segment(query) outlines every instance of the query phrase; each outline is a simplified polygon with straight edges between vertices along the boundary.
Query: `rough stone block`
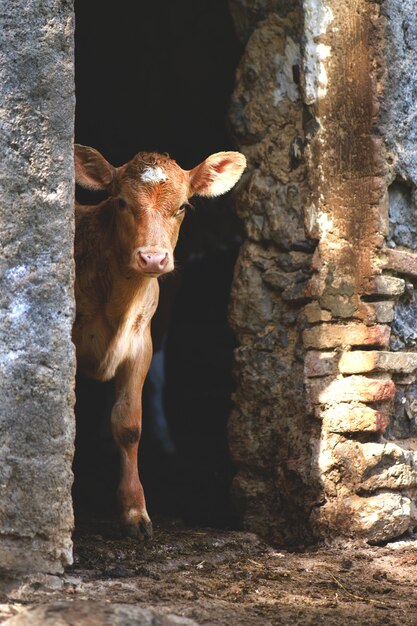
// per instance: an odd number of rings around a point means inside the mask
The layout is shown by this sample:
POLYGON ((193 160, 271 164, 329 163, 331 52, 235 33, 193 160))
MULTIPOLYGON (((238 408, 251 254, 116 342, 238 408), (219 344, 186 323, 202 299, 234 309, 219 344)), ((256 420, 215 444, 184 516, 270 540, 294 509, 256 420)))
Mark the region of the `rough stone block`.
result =
POLYGON ((289 286, 282 292, 282 296, 283 300, 293 305, 300 304, 306 301, 307 297, 307 282, 308 278, 305 277, 304 282, 297 282, 289 286))
POLYGON ((273 303, 271 291, 265 287, 262 277, 262 270, 258 267, 262 261, 259 257, 262 252, 262 247, 252 243, 247 243, 242 246, 238 260, 236 264, 229 317, 232 327, 239 333, 256 333, 263 330, 273 317, 273 303))
POLYGON ((348 294, 330 293, 325 289, 320 296, 319 301, 320 305, 325 309, 329 310, 334 318, 347 319, 352 318, 357 315, 359 299, 355 294, 350 293, 350 289, 348 294))
POLYGON ((378 351, 356 351, 346 352, 341 355, 338 366, 341 373, 346 374, 367 373, 365 372, 380 371, 389 372, 399 374, 410 374, 417 370, 417 353, 378 351))
POLYGON ((372 288, 370 289, 370 293, 376 295, 389 296, 394 297, 398 297, 404 292, 405 288, 405 281, 402 279, 397 277, 385 275, 381 275, 375 277, 372 282, 372 288))
POLYGON ((304 371, 305 376, 309 378, 317 377, 328 376, 337 372, 337 363, 340 356, 335 352, 330 352, 308 351, 305 356, 304 371))
MULTIPOLYGON (((307 321, 312 324, 323 322, 331 321, 337 318, 346 319, 346 314, 356 320, 363 322, 369 326, 375 324, 387 324, 392 322, 394 318, 394 301, 384 301, 372 303, 362 301, 359 295, 355 294, 349 298, 351 305, 350 309, 345 307, 344 315, 340 315, 340 309, 330 306, 329 298, 322 300, 320 299, 320 303, 316 301, 306 305, 304 311, 307 321), (321 308, 320 304, 324 304, 327 308, 321 308)), ((308 292, 311 293, 311 285, 309 283, 308 292)))
POLYGON ((417 254, 409 251, 387 248, 385 248, 382 257, 382 261, 384 268, 406 275, 417 277, 417 254))
POLYGON ((390 335, 390 330, 389 326, 383 325, 367 326, 364 324, 352 322, 345 324, 321 324, 309 329, 305 329, 303 333, 304 346, 307 348, 325 349, 349 346, 374 345, 384 347, 388 346, 390 335))
POLYGON ((307 304, 304 308, 304 313, 308 322, 312 324, 319 322, 329 322, 332 318, 331 312, 326 310, 322 309, 318 303, 319 302, 314 302, 307 304))
POLYGON ((353 537, 362 537, 371 543, 376 543, 390 540, 400 536, 413 528, 417 522, 416 509, 410 498, 402 496, 401 494, 385 492, 367 497, 362 497, 355 495, 330 500, 325 506, 318 509, 314 512, 312 520, 314 525, 318 527, 320 536, 343 535, 353 537))
POLYGON ((368 442, 364 443, 351 440, 346 440, 331 449, 334 462, 339 466, 345 487, 349 487, 355 492, 370 493, 382 489, 396 490, 415 489, 417 485, 416 456, 414 452, 405 450, 393 442, 379 443, 368 442))
POLYGON ((323 428, 328 431, 335 433, 357 433, 362 432, 383 433, 388 425, 388 417, 383 411, 374 409, 364 404, 356 404, 354 405, 345 403, 336 405, 322 412, 323 428))
POLYGON ((52 602, 24 610, 4 623, 8 626, 62 626, 76 623, 80 626, 125 626, 129 624, 133 626, 198 626, 197 622, 184 616, 163 612, 153 608, 143 608, 129 604, 115 603, 111 604, 105 601, 75 599, 74 601, 64 601, 52 602))
POLYGON ((365 493, 369 493, 376 492, 380 490, 391 490, 396 491, 415 490, 417 486, 417 471, 407 463, 402 464, 398 463, 386 469, 381 468, 380 472, 376 473, 368 478, 363 480, 358 486, 358 491, 365 493))
POLYGON ((394 301, 388 301, 382 302, 368 303, 367 307, 374 311, 374 317, 376 322, 382 324, 387 324, 392 322, 394 318, 394 301))
POLYGON ((310 379, 307 385, 308 397, 311 404, 335 405, 341 402, 377 402, 391 400, 395 397, 396 389, 395 385, 391 379, 386 377, 372 378, 363 376, 353 375, 334 380, 329 381, 321 379, 310 379))

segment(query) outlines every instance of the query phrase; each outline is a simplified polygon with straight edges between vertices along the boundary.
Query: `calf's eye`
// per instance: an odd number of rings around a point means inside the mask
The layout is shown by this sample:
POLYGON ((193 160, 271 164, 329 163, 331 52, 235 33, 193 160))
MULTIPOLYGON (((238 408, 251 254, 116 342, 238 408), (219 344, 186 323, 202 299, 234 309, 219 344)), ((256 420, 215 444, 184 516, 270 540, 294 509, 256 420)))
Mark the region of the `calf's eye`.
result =
POLYGON ((177 217, 181 215, 185 212, 186 208, 188 207, 192 208, 192 206, 189 202, 182 204, 179 208, 174 214, 174 217, 177 217))

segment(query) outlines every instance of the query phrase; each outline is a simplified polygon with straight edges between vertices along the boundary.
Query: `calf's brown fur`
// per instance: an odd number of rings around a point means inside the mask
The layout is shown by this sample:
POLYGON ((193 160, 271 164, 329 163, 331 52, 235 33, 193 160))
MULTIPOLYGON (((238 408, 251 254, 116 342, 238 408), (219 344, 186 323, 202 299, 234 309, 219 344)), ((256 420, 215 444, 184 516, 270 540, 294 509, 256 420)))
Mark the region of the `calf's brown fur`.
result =
POLYGON ((118 490, 121 524, 125 533, 140 539, 152 536, 152 526, 146 507, 144 493, 138 474, 137 453, 141 433, 142 389, 152 356, 150 323, 158 303, 159 288, 157 277, 174 269, 173 253, 188 200, 192 195, 215 196, 228 192, 239 179, 246 165, 245 156, 236 152, 222 152, 212 155, 192 170, 184 170, 167 156, 155 153, 139 153, 125 165, 115 168, 96 150, 87 146, 75 145, 75 174, 77 183, 87 189, 106 191, 109 197, 96 206, 75 205, 76 224, 75 249, 76 273, 76 319, 73 329, 73 339, 76 346, 78 370, 86 376, 101 381, 115 379, 116 398, 111 417, 112 434, 120 452, 120 478, 118 490))

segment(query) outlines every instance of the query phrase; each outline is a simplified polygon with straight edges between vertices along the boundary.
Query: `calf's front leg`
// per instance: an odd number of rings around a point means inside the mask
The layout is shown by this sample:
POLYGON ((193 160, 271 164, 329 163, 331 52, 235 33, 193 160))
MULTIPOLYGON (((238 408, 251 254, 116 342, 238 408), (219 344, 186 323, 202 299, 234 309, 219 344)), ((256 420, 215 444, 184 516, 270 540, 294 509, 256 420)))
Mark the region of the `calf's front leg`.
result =
POLYGON ((138 465, 138 448, 141 434, 142 410, 142 389, 145 377, 149 367, 152 349, 149 337, 146 343, 144 352, 138 360, 125 363, 120 367, 116 375, 115 382, 116 399, 111 416, 112 432, 120 453, 120 480, 117 492, 122 532, 126 535, 142 540, 152 537, 152 524, 146 509, 144 491, 139 478, 138 465))

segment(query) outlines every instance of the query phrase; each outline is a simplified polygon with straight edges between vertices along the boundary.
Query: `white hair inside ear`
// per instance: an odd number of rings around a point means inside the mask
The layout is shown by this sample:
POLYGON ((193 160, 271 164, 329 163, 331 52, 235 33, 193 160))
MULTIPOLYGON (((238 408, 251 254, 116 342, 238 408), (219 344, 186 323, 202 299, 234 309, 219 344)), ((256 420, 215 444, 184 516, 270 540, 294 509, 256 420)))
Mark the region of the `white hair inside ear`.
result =
POLYGON ((191 194, 200 196, 213 197, 221 195, 232 189, 241 177, 246 166, 246 159, 244 155, 238 152, 231 152, 221 152, 211 155, 200 164, 189 172, 190 180, 191 194))

